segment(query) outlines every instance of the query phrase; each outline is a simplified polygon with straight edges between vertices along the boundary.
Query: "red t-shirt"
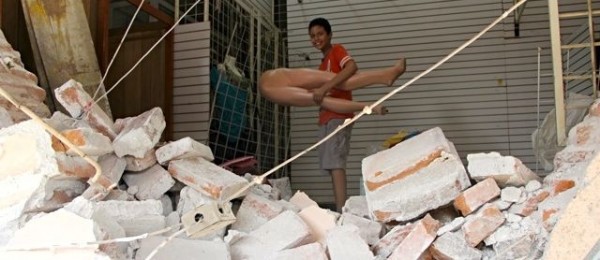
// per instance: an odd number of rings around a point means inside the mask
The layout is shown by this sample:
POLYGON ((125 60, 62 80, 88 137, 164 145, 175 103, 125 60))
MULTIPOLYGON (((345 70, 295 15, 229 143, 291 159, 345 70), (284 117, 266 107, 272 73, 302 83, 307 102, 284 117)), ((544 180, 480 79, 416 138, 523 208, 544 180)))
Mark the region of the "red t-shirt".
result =
MULTIPOLYGON (((331 72, 336 74, 340 72, 348 61, 353 59, 347 52, 345 48, 340 44, 333 44, 330 52, 322 59, 322 63, 320 65, 319 70, 331 72)), ((319 125, 326 124, 329 120, 334 119, 344 119, 353 117, 355 115, 352 113, 346 113, 342 114, 321 108, 319 115, 319 125)), ((349 100, 352 100, 352 95, 351 91, 340 90, 334 87, 329 91, 328 95, 331 97, 349 100)))

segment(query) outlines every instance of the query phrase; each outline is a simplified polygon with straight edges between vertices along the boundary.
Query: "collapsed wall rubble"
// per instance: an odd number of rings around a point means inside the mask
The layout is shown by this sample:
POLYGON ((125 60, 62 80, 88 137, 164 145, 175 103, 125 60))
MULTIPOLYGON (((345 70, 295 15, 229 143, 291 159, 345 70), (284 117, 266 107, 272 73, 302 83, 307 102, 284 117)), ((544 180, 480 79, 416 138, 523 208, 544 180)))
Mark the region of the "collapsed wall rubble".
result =
POLYGON ((492 153, 468 154, 465 168, 455 148, 439 128, 430 129, 389 149, 365 158, 361 167, 366 195, 349 197, 341 213, 325 210, 300 191, 292 196, 288 178, 270 181, 252 188, 237 204, 236 223, 207 236, 192 239, 184 234, 170 240, 156 251, 160 244, 182 227, 181 216, 200 206, 222 201, 247 184, 248 180, 213 164, 214 157, 209 147, 190 138, 159 144, 159 140, 165 127, 164 116, 158 107, 134 117, 118 119, 114 122, 96 104, 76 81, 68 81, 54 93, 70 115, 57 112, 51 116, 42 106, 45 93, 35 85, 35 76, 23 69, 18 54, 0 37, 0 82, 26 106, 33 105, 34 111, 78 147, 100 163, 104 180, 116 185, 112 190, 86 183, 95 173, 94 168, 8 103, 0 101, 0 186, 4 192, 0 197, 0 258, 7 259, 39 257, 129 259, 144 259, 155 252, 154 259, 177 259, 192 256, 213 259, 497 259, 535 258, 562 259, 568 256, 585 257, 600 238, 597 207, 598 174, 600 170, 600 99, 593 104, 587 117, 570 131, 567 147, 556 155, 554 172, 542 179, 526 167, 518 158, 492 153), (574 236, 583 238, 576 243, 568 239, 574 236), (160 230, 155 236, 145 236, 160 230))

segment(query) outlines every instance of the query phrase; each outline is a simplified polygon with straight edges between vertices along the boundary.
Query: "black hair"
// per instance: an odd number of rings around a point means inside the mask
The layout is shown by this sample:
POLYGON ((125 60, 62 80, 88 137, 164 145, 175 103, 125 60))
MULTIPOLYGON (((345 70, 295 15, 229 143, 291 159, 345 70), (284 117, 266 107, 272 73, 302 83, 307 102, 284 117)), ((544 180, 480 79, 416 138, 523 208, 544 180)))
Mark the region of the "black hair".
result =
POLYGON ((323 27, 327 34, 331 34, 332 31, 331 26, 328 20, 324 18, 315 18, 309 23, 308 30, 310 31, 311 28, 315 26, 319 26, 323 27))

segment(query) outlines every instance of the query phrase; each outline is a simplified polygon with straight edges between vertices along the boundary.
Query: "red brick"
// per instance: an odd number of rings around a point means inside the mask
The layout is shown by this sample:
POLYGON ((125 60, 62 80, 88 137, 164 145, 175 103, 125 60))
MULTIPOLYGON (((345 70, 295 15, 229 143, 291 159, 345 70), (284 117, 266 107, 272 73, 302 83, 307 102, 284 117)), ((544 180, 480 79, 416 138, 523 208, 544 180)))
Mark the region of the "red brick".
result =
POLYGON ((398 259, 419 259, 426 251, 437 236, 437 231, 439 227, 440 223, 428 214, 425 217, 416 223, 411 231, 407 236, 394 250, 388 259, 393 260, 398 259))
POLYGON ((478 213, 471 218, 467 219, 466 223, 462 226, 462 230, 465 235, 466 241, 473 247, 474 247, 495 231, 498 227, 504 223, 505 219, 503 214, 495 205, 491 204, 486 204, 478 213))
POLYGON ((461 193, 454 201, 454 207, 461 212, 464 217, 477 209, 484 204, 500 195, 500 189, 493 178, 487 178, 461 193))

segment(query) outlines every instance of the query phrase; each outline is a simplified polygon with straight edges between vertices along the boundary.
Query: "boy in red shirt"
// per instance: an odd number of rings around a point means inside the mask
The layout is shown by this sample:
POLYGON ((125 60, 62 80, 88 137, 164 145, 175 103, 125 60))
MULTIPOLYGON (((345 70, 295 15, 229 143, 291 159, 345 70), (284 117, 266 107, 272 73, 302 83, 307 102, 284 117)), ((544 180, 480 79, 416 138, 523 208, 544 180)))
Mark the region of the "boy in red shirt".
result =
MULTIPOLYGON (((326 95, 334 98, 338 98, 348 100, 352 100, 352 91, 342 90, 334 87, 349 79, 358 69, 356 63, 341 44, 331 44, 332 33, 330 24, 325 18, 316 18, 310 22, 308 27, 311 40, 313 46, 321 51, 324 57, 320 65, 319 70, 335 73, 334 77, 320 87, 312 90, 315 103, 320 104, 326 95)), ((319 147, 320 169, 327 171, 331 174, 337 211, 340 212, 346 200, 346 159, 349 152, 352 124, 339 132, 334 136, 319 147)), ((319 114, 319 140, 333 131, 347 119, 353 117, 354 113, 337 113, 321 107, 319 114)))

